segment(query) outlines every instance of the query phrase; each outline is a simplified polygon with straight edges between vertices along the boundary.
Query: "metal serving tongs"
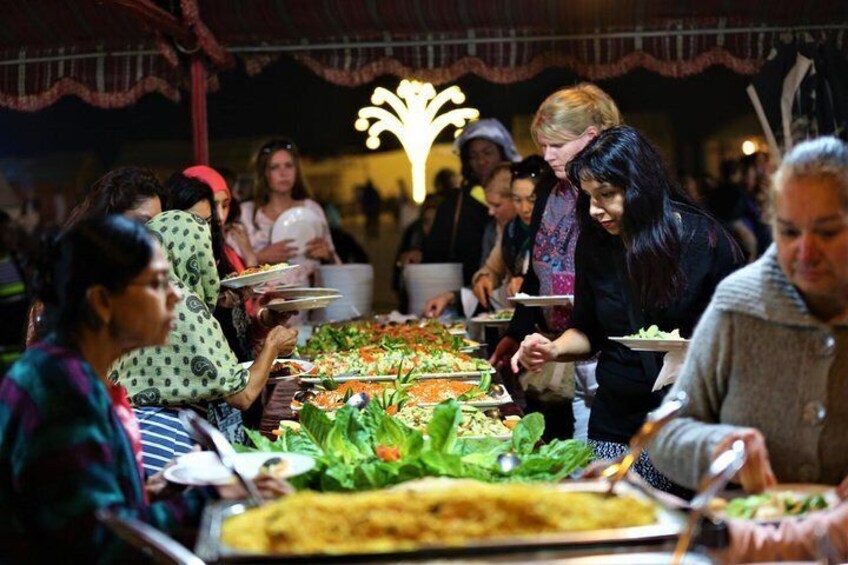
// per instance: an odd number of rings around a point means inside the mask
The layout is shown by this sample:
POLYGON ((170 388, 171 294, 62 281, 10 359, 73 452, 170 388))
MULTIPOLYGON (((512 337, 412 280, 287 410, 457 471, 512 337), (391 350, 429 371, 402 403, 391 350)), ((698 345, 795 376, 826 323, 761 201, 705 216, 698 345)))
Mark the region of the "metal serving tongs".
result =
POLYGON ((253 482, 239 471, 236 464, 236 452, 227 439, 215 428, 205 420, 189 409, 183 409, 179 411, 180 421, 195 441, 216 453, 223 465, 235 476, 246 491, 251 502, 258 507, 265 503, 261 494, 253 482))
POLYGON ((671 560, 671 565, 680 565, 688 549, 692 539, 703 515, 709 503, 741 469, 745 461, 745 445, 743 441, 737 440, 732 444, 731 448, 723 452, 712 461, 706 475, 701 481, 698 494, 692 499, 686 528, 680 537, 671 560))
POLYGON ((608 493, 612 494, 616 483, 626 476, 628 472, 638 459, 641 453, 660 430, 671 420, 680 414, 688 403, 688 396, 684 391, 679 391, 655 410, 648 414, 645 422, 631 440, 629 452, 623 455, 601 472, 600 477, 607 479, 610 483, 608 493))

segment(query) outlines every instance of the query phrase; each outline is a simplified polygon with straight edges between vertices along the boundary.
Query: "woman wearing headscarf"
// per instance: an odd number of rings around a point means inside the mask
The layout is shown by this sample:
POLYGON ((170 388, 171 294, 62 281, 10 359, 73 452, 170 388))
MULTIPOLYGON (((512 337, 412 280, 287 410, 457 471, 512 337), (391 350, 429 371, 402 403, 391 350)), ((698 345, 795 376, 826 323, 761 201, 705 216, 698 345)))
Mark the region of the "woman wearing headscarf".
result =
POLYGON ((109 366, 121 355, 138 347, 164 345, 180 294, 168 279, 168 263, 160 247, 141 224, 116 216, 81 219, 45 252, 37 268, 36 289, 51 314, 47 338, 31 347, 0 382, 0 561, 13 563, 127 563, 139 558, 97 519, 97 512, 106 508, 123 517, 137 519, 167 533, 197 526, 204 503, 214 495, 212 489, 189 489, 180 496, 150 503, 135 452, 139 442, 126 427, 121 413, 130 412, 125 391, 108 380, 109 366))
POLYGON ((177 305, 172 329, 165 346, 140 349, 120 359, 113 368, 111 378, 127 388, 141 426, 145 468, 148 473, 156 472, 168 461, 192 448, 176 415, 176 408, 190 406, 197 408, 233 440, 238 442, 241 432, 241 410, 246 410, 264 389, 273 360, 280 356, 290 354, 295 344, 297 331, 277 326, 270 331, 260 353, 249 369, 242 367, 228 344, 212 311, 217 303, 220 284, 212 249, 210 232, 205 222, 196 215, 181 211, 168 211, 151 220, 148 226, 161 242, 171 264, 171 280, 185 298, 177 305))
POLYGON ((203 165, 196 165, 182 171, 185 176, 197 179, 205 183, 212 189, 214 201, 218 219, 225 237, 223 251, 229 263, 237 273, 241 273, 248 267, 257 266, 257 260, 245 228, 239 221, 231 222, 230 217, 233 198, 225 178, 213 168, 203 165))
POLYGON ((521 161, 511 136, 504 126, 496 119, 485 119, 474 122, 465 128, 455 144, 455 149, 461 156, 463 182, 460 189, 446 194, 437 211, 432 230, 423 244, 423 263, 458 262, 463 264, 463 284, 471 287, 471 279, 480 266, 482 253, 482 236, 489 219, 482 182, 489 177, 498 164, 505 161, 521 161))

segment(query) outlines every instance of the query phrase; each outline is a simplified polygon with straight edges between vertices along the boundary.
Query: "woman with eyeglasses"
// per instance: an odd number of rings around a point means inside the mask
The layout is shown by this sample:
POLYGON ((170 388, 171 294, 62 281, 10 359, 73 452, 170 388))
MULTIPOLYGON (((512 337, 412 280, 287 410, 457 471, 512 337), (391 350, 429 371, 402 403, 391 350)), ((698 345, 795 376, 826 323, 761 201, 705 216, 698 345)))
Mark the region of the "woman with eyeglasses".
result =
MULTIPOLYGON (((588 437, 598 459, 614 459, 628 451, 628 444, 650 411, 658 407, 668 388, 655 388, 664 360, 661 353, 638 353, 609 338, 615 336, 628 336, 654 324, 667 333, 677 329, 683 337, 688 337, 710 300, 717 284, 744 262, 740 251, 718 222, 691 203, 669 175, 657 150, 636 129, 620 125, 603 131, 570 162, 568 177, 578 189, 577 212, 581 231, 575 252, 574 308, 569 328, 553 340, 536 332, 524 339, 511 364, 516 371, 519 363, 534 373, 563 356, 599 354, 596 375, 598 384, 589 419, 588 437)), ((674 485, 655 469, 644 451, 634 469, 655 487, 670 491, 674 485)))
POLYGON ((488 256, 483 266, 474 276, 472 280, 474 294, 484 307, 488 307, 488 299, 502 283, 506 283, 506 294, 509 298, 518 292, 523 282, 524 275, 529 267, 529 255, 531 240, 531 230, 530 225, 534 206, 539 193, 547 193, 554 179, 551 169, 539 155, 526 157, 521 163, 509 164, 510 181, 508 196, 517 215, 504 225, 495 247, 488 256))
POLYGON ((248 409, 265 388, 271 366, 276 358, 291 354, 296 341, 297 331, 278 326, 269 331, 262 348, 252 365, 248 369, 240 364, 212 313, 218 300, 220 282, 212 249, 211 234, 206 223, 197 215, 182 211, 167 211, 153 219, 148 226, 161 243, 171 264, 170 280, 183 294, 184 300, 177 305, 172 329, 164 345, 139 349, 120 358, 114 365, 111 378, 127 389, 141 427, 145 470, 149 474, 157 473, 171 459, 190 450, 191 446, 176 413, 179 407, 194 407, 234 441, 241 440, 241 411, 248 409))
MULTIPOLYGON (((217 495, 213 489, 189 489, 181 495, 152 503, 142 475, 138 429, 126 426, 126 414, 131 412, 124 389, 109 379, 110 368, 118 357, 144 346, 161 347, 167 340, 181 295, 169 279, 169 265, 161 246, 142 225, 118 215, 80 220, 45 251, 39 262, 35 288, 52 314, 48 337, 31 347, 0 383, 0 555, 4 562, 65 563, 132 562, 139 557, 96 518, 97 510, 108 508, 123 517, 139 519, 169 534, 197 526, 204 504, 217 495)), ((283 484, 264 478, 257 482, 266 494, 282 495, 283 484)), ((234 497, 244 494, 222 486, 217 494, 234 497)))
POLYGON ((295 275, 303 282, 307 282, 321 263, 338 263, 326 217, 320 205, 310 198, 310 192, 302 172, 299 151, 292 141, 282 139, 270 141, 261 147, 256 158, 256 183, 253 200, 242 203, 242 217, 259 264, 285 262, 300 254, 307 258, 295 275), (307 242, 304 249, 300 250, 291 245, 291 239, 271 243, 271 232, 275 222, 284 212, 301 205, 319 218, 322 226, 322 235, 307 242))

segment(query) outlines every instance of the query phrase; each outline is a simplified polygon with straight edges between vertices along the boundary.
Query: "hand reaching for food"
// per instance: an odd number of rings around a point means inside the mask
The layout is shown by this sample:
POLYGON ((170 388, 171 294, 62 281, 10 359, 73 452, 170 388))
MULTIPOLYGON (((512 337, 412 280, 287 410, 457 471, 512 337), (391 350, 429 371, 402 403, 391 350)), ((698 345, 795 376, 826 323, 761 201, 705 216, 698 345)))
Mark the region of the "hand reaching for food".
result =
POLYGON ((713 457, 717 456, 724 451, 730 448, 736 440, 741 440, 745 443, 746 462, 734 480, 740 484, 747 493, 758 493, 778 483, 771 466, 765 438, 760 431, 752 428, 744 428, 725 437, 713 450, 713 457))
POLYGON ((485 274, 480 276, 474 286, 473 291, 474 295, 483 306, 485 308, 489 308, 489 297, 494 293, 494 288, 490 275, 485 274))

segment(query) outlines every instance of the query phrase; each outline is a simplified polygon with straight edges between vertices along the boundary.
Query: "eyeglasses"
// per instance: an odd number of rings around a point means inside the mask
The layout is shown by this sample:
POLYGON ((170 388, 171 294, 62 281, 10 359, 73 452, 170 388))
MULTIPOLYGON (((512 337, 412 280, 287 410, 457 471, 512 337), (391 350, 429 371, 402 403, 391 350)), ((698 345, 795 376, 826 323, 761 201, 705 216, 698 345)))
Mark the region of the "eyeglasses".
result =
POLYGON ((277 139, 268 142, 260 148, 260 154, 267 155, 280 150, 284 150, 297 152, 297 146, 292 141, 283 139, 277 139))
POLYGON ((161 277, 149 281, 141 282, 133 282, 127 283, 127 286, 145 286, 157 292, 163 293, 167 293, 174 283, 167 277, 161 277))

